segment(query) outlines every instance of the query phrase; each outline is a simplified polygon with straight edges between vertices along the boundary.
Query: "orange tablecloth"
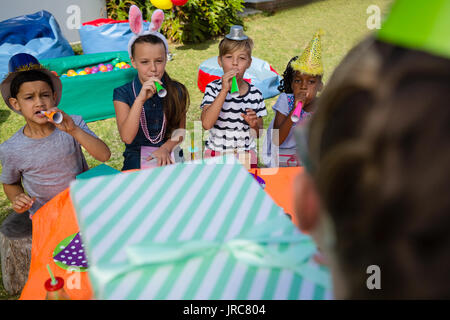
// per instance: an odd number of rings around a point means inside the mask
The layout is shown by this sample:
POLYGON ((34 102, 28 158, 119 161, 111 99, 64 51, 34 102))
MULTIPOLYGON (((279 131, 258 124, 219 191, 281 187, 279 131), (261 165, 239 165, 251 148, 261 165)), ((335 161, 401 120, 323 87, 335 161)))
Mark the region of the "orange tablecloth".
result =
POLYGON ((44 284, 49 277, 46 266, 48 263, 55 276, 63 278, 65 282, 64 288, 72 299, 81 300, 92 299, 92 289, 87 272, 69 272, 57 266, 53 260, 53 252, 56 247, 62 240, 79 231, 79 227, 77 221, 75 211, 69 193, 69 189, 67 189, 55 197, 34 214, 32 221, 33 228, 32 241, 31 261, 28 279, 27 283, 22 291, 20 299, 40 300, 45 299, 46 295, 44 284))
MULTIPOLYGON (((285 212, 290 215, 294 224, 297 225, 297 220, 294 214, 293 207, 293 181, 296 175, 302 172, 303 167, 290 167, 288 168, 264 168, 258 169, 257 175, 264 179, 266 183, 265 191, 269 194, 276 204, 283 208, 285 212)), ((254 173, 255 169, 253 169, 249 172, 254 173)))
MULTIPOLYGON (((53 260, 53 252, 55 248, 62 240, 79 231, 79 227, 77 221, 75 211, 70 198, 69 189, 66 189, 37 211, 32 220, 33 229, 32 242, 31 262, 28 280, 21 294, 20 300, 36 300, 45 299, 46 293, 44 287, 44 283, 50 277, 45 265, 49 264, 55 276, 63 277, 65 284, 65 289, 71 298, 83 300, 92 299, 93 295, 92 287, 87 272, 73 272, 67 271, 57 266, 53 260)), ((302 171, 302 167, 292 167, 294 168, 254 169, 249 171, 254 174, 257 169, 257 175, 264 179, 266 184, 265 191, 271 196, 275 203, 284 209, 286 213, 292 215, 293 211, 293 202, 292 184, 295 176, 302 171)), ((296 224, 296 218, 292 217, 293 223, 296 224)))

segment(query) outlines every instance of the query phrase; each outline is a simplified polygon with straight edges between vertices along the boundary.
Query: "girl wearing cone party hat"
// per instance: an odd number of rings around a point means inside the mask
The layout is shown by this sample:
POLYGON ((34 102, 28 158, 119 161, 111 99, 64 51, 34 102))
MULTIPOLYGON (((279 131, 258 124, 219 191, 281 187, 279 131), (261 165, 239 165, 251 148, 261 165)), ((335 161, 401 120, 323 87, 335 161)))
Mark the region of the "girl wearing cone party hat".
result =
POLYGON ((301 125, 304 121, 312 116, 315 110, 317 93, 322 90, 323 85, 322 81, 323 73, 323 68, 321 56, 321 38, 322 30, 317 31, 312 39, 301 55, 293 57, 289 62, 283 74, 283 78, 279 87, 281 93, 274 106, 275 116, 268 128, 263 147, 263 160, 265 165, 271 167, 278 167, 299 166, 300 162, 296 154, 296 145, 293 130, 297 125, 301 125))

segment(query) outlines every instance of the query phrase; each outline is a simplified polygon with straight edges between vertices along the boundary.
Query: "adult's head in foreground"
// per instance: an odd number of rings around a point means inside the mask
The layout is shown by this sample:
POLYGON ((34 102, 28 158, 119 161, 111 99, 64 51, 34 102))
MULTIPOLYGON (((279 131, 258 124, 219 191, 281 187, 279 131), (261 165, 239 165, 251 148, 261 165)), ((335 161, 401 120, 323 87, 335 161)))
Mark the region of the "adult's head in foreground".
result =
POLYGON ((310 232, 325 255, 332 274, 335 297, 341 299, 382 298, 386 299, 433 298, 450 298, 450 160, 450 44, 443 36, 450 28, 450 6, 444 1, 430 2, 404 0, 395 2, 388 18, 379 33, 365 40, 351 50, 334 72, 321 96, 317 112, 310 125, 297 132, 299 156, 305 164, 305 173, 296 178, 296 211, 301 229, 310 232), (379 271, 379 289, 372 287, 370 278, 375 272, 379 271), (414 25, 420 20, 422 30, 414 25), (419 19, 432 16, 430 21, 419 19))

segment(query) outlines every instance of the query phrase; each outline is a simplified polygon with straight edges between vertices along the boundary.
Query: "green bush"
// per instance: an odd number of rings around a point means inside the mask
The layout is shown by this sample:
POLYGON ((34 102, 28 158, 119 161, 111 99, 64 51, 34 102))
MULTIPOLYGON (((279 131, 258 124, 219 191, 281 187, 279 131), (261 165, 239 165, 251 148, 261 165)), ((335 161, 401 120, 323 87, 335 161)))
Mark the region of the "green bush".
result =
MULTIPOLYGON (((211 38, 223 35, 227 33, 231 25, 236 24, 243 25, 243 20, 236 14, 244 9, 243 0, 190 0, 183 6, 172 7, 172 10, 165 10, 165 19, 161 31, 169 40, 179 43, 199 43, 211 38)), ((141 10, 145 19, 150 21, 152 12, 156 9, 149 0, 145 1, 141 0, 107 0, 107 5, 108 17, 113 19, 124 20, 128 19, 128 13, 129 7, 133 4, 137 5, 141 10)))
MULTIPOLYGON (((138 6, 141 10, 142 12, 142 6, 141 4, 131 0, 106 0, 106 5, 108 18, 118 20, 128 20, 128 13, 129 9, 133 4, 138 6)), ((143 4, 146 1, 142 1, 143 4)))

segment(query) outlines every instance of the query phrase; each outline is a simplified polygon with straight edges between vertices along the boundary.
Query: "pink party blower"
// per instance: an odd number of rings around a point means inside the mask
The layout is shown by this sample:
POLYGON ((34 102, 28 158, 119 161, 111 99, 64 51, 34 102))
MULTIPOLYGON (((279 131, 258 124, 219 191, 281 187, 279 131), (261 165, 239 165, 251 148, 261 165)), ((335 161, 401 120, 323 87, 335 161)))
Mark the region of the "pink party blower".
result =
POLYGON ((303 105, 303 102, 301 101, 299 101, 292 115, 291 116, 291 121, 295 123, 299 121, 300 120, 300 116, 303 105))

